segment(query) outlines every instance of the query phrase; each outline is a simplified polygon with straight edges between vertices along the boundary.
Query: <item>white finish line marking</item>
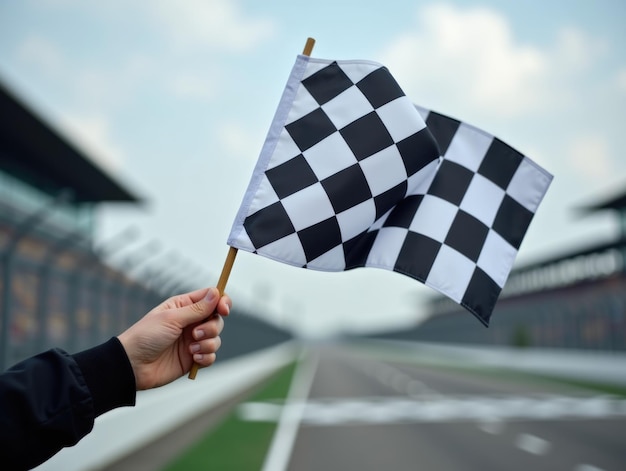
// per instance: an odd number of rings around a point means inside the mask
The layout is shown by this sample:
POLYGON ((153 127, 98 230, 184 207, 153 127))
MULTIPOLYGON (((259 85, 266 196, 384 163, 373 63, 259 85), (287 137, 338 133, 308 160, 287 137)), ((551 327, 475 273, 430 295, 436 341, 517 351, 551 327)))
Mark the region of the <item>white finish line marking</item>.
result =
POLYGON ((295 422, 313 426, 376 423, 426 423, 478 421, 483 424, 511 420, 541 420, 626 417, 626 399, 604 396, 585 398, 554 396, 520 397, 457 396, 437 396, 425 395, 422 399, 395 397, 351 398, 316 400, 305 401, 302 396, 296 399, 287 401, 287 405, 277 402, 250 402, 239 405, 238 412, 242 420, 257 421, 282 421, 290 417, 299 417, 295 422))
POLYGON ((503 422, 491 420, 492 421, 486 421, 478 425, 479 429, 486 433, 494 435, 500 434, 503 429, 503 422))
POLYGON ((603 469, 591 465, 585 464, 581 464, 577 466, 576 466, 573 471, 603 471, 603 469))
POLYGON ((522 450, 535 455, 545 455, 549 451, 550 447, 550 443, 547 441, 533 435, 525 434, 520 434, 515 441, 515 445, 522 450))

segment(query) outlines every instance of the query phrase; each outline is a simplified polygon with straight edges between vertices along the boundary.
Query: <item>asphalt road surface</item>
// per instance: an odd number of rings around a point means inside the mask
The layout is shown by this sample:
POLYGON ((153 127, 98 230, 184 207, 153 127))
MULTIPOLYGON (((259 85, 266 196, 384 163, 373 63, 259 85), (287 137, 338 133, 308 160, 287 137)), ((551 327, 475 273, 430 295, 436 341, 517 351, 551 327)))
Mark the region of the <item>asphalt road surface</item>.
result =
POLYGON ((525 379, 518 376, 489 374, 387 360, 347 347, 332 346, 309 352, 297 373, 286 406, 274 403, 243 404, 239 412, 253 420, 275 419, 280 422, 263 471, 354 470, 432 470, 439 471, 468 470, 516 470, 613 471, 626 470, 626 399, 554 383, 525 379))

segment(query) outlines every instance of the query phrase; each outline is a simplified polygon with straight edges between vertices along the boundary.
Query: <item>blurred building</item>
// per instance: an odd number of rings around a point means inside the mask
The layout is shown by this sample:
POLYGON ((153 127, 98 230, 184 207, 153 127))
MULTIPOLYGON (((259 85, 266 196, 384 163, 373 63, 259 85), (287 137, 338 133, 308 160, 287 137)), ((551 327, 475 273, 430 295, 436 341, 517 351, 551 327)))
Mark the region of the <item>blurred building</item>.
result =
MULTIPOLYGON (((191 288, 171 274, 158 273, 154 276, 130 276, 140 254, 114 266, 106 262, 111 250, 128 244, 123 235, 103 247, 94 247, 94 216, 99 204, 114 202, 136 205, 139 201, 136 195, 108 173, 36 114, 0 83, 0 371, 22 359, 53 346, 75 351, 88 347, 117 334, 166 297, 191 288)), ((291 334, 244 313, 234 311, 228 323, 228 345, 222 349, 224 357, 232 357, 291 339, 291 334)))
POLYGON ((385 338, 437 342, 556 348, 626 351, 626 189, 602 201, 582 208, 582 213, 610 211, 619 219, 621 231, 616 239, 610 242, 597 243, 532 264, 518 268, 512 271, 491 317, 490 327, 486 328, 462 307, 443 296, 433 297, 428 306, 429 316, 423 323, 412 329, 383 334, 385 338))
POLYGON ((9 90, 0 84, 0 313, 0 368, 51 345, 73 349, 100 340, 122 324, 128 298, 121 300, 120 292, 131 292, 134 282, 105 264, 93 248, 94 212, 98 204, 115 201, 135 204, 138 200, 136 196, 97 165, 80 150, 37 116, 9 90), (119 320, 102 314, 116 302, 118 307, 109 311, 118 313, 119 320))

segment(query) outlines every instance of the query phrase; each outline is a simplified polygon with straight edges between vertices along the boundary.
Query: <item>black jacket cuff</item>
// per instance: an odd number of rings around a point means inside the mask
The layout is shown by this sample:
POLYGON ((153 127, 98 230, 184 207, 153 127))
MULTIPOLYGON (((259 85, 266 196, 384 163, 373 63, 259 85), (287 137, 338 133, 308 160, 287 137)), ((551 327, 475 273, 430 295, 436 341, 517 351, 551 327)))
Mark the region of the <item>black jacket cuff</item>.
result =
POLYGON ((80 368, 93 399, 95 416, 98 416, 108 411, 118 407, 135 405, 136 391, 134 372, 124 349, 117 337, 113 337, 109 341, 87 350, 77 353, 72 356, 80 368))

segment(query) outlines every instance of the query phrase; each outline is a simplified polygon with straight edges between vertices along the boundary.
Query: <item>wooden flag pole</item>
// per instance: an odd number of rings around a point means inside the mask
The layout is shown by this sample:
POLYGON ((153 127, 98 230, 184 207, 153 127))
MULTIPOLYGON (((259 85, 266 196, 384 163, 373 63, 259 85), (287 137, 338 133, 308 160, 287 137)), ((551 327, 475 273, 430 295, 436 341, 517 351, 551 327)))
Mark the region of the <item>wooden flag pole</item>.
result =
MULTIPOLYGON (((230 247, 219 279, 216 287, 221 295, 223 295, 231 271, 238 251, 235 247, 230 247)), ((311 55, 315 42, 314 38, 308 37, 302 54, 307 56, 311 55)), ((188 375, 188 379, 195 379, 199 368, 199 364, 194 363, 191 368, 188 375)), ((216 315, 215 311, 212 315, 216 315)))
MULTIPOLYGON (((219 292, 220 296, 224 293, 226 285, 236 257, 238 251, 239 250, 233 247, 230 247, 219 279, 216 287, 219 292)), ((188 378, 193 380, 196 376, 199 369, 199 365, 194 362, 188 374, 188 378)), ((214 311, 212 315, 216 315, 216 311, 214 311)))
POLYGON ((312 52, 313 48, 315 44, 315 39, 310 37, 307 40, 302 54, 308 56, 310 56, 312 52))

